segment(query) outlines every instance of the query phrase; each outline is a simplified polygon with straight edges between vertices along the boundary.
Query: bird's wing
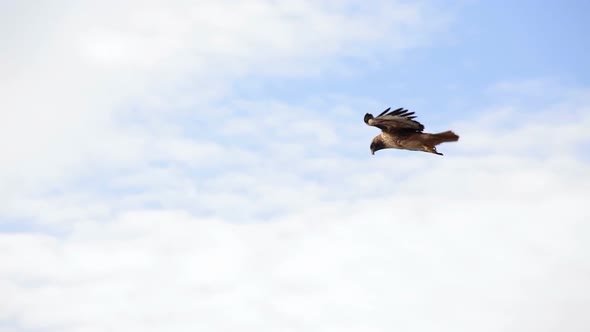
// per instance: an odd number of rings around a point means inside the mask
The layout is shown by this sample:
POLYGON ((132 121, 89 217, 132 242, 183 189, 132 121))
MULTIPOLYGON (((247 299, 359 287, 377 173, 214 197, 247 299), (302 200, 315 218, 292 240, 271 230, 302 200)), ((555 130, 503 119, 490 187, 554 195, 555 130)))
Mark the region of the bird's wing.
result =
POLYGON ((414 112, 410 112, 402 108, 399 108, 393 111, 389 111, 392 108, 388 108, 376 117, 368 113, 364 117, 364 121, 367 125, 379 128, 385 132, 396 132, 406 130, 410 130, 420 132, 424 131, 424 126, 419 122, 415 120, 414 112))

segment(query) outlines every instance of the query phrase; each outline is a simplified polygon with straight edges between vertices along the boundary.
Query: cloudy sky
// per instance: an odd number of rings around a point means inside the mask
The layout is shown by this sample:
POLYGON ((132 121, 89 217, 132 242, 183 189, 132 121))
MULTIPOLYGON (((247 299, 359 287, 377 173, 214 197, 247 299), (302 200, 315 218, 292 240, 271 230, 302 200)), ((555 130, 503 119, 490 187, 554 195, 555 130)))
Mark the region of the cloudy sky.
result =
POLYGON ((587 331, 590 327, 590 157, 590 79, 588 3, 581 1, 380 1, 330 0, 0 1, 0 332, 173 331, 417 331, 587 331), (379 131, 362 123, 364 113, 377 113, 390 106, 410 108, 430 133, 451 129, 461 136, 460 142, 438 147, 446 156, 404 151, 380 151, 371 156, 368 143, 379 131))

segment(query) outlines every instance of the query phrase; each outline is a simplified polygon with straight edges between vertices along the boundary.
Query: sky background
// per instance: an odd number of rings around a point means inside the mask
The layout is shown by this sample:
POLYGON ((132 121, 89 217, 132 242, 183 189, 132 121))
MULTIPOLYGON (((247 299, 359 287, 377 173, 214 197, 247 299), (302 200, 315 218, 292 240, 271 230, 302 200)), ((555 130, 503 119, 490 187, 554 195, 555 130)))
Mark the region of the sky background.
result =
POLYGON ((588 1, 306 1, 302 0, 100 1, 0 1, 0 331, 160 331, 587 331, 590 326, 590 213, 587 207, 590 194, 590 79, 588 1), (365 112, 377 114, 388 107, 404 107, 414 111, 429 133, 453 129, 462 139, 438 148, 445 156, 387 149, 370 155, 369 142, 379 131, 362 123, 365 112))

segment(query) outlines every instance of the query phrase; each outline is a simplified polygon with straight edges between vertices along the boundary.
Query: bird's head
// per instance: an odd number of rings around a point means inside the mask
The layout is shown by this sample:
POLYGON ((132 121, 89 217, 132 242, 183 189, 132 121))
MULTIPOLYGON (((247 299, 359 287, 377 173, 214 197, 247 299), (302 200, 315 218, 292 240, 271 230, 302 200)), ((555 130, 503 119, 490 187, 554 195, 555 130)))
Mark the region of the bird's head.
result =
POLYGON ((371 143, 370 148, 372 154, 374 155, 376 151, 380 150, 385 148, 385 145, 381 137, 380 136, 376 136, 371 143))

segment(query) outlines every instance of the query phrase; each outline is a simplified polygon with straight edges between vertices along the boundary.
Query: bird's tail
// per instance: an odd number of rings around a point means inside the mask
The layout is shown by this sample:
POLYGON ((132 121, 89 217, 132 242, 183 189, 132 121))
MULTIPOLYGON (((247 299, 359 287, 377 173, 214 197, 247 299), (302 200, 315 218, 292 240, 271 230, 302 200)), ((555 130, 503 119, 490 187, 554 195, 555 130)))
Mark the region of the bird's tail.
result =
POLYGON ((455 132, 448 130, 450 131, 447 131, 435 134, 430 134, 430 143, 434 146, 446 142, 455 142, 459 140, 459 136, 454 133, 455 132))

